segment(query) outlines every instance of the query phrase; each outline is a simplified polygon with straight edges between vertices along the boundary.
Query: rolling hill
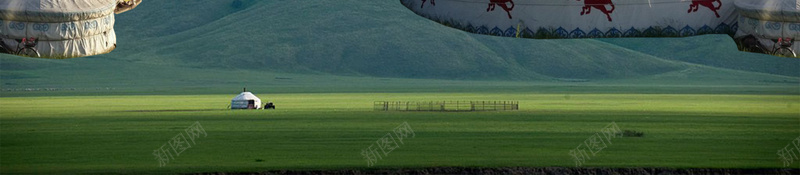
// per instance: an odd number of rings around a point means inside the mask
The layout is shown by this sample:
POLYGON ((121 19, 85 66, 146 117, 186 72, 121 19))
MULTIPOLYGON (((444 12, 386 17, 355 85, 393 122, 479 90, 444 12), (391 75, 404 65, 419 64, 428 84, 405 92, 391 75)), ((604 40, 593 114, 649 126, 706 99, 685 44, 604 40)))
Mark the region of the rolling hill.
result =
POLYGON ((405 79, 429 79, 538 82, 584 81, 635 84, 641 82, 669 82, 673 84, 719 83, 724 84, 763 84, 767 82, 777 82, 782 85, 796 83, 800 74, 800 59, 775 57, 738 51, 732 39, 723 35, 711 35, 683 38, 644 38, 557 40, 541 40, 506 38, 471 34, 443 26, 418 16, 395 1, 284 1, 220 0, 216 1, 187 1, 178 3, 167 1, 148 1, 132 11, 117 16, 118 48, 111 53, 92 57, 63 60, 43 60, 4 55, 0 56, 0 67, 4 88, 53 85, 92 84, 99 86, 114 86, 118 84, 133 86, 184 86, 183 81, 193 85, 224 84, 233 82, 245 84, 271 80, 275 77, 289 75, 313 75, 323 79, 327 76, 400 78, 405 79), (263 77, 248 79, 222 80, 228 77, 263 77))

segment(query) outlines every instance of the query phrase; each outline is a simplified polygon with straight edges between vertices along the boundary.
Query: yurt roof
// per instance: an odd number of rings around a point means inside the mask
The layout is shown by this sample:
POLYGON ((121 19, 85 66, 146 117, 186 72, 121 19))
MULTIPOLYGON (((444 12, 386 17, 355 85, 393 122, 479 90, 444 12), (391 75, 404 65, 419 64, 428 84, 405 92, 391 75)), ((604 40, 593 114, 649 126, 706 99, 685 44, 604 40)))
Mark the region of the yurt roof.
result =
POLYGON ((0 3, 0 18, 6 20, 36 22, 58 22, 75 21, 99 18, 113 13, 118 1, 119 0, 2 0, 0 3))
POLYGON ((243 92, 241 93, 232 99, 233 101, 246 100, 260 100, 259 98, 250 92, 243 92))

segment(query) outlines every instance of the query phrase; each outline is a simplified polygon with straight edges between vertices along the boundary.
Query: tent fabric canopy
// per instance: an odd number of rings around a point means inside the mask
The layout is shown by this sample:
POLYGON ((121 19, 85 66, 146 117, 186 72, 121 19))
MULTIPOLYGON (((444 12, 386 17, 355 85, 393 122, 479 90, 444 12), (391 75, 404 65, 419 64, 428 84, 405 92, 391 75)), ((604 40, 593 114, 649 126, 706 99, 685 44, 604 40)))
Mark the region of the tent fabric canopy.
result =
MULTIPOLYGON (((628 0, 560 0, 448 0, 444 1, 424 0, 399 0, 399 2, 418 15, 450 27, 473 33, 496 36, 544 39, 575 38, 664 37, 684 37, 709 34, 726 34, 738 39, 753 36, 765 41, 781 38, 800 38, 800 0, 628 0)), ((800 45, 796 44, 791 46, 796 50, 800 49, 800 45)), ((768 47, 775 42, 762 45, 768 47)))
POLYGON ((117 4, 117 0, 6 0, 0 2, 0 17, 5 20, 36 22, 60 22, 86 20, 104 17, 113 12, 117 4))
POLYGON ((800 22, 800 11, 797 10, 800 9, 800 1, 792 0, 738 0, 733 2, 737 12, 741 15, 745 17, 762 20, 786 22, 793 22, 795 23, 800 22))
MULTIPOLYGON (((0 43, 6 48, 15 49, 23 38, 35 37, 38 41, 36 48, 43 58, 69 58, 95 55, 111 52, 116 46, 116 35, 113 28, 115 23, 114 13, 121 7, 130 9, 130 6, 124 6, 125 0, 2 0, 0 4, 0 43)), ((135 0, 136 3, 142 0, 135 0)))
MULTIPOLYGON (((734 37, 741 38, 748 36, 752 36, 758 39, 761 44, 767 47, 774 47, 775 41, 779 38, 792 38, 796 39, 800 38, 800 1, 794 0, 771 0, 767 1, 755 0, 736 0, 734 4, 739 15, 738 20, 738 30, 734 37)), ((796 44, 792 46, 792 50, 800 50, 800 45, 796 44)))

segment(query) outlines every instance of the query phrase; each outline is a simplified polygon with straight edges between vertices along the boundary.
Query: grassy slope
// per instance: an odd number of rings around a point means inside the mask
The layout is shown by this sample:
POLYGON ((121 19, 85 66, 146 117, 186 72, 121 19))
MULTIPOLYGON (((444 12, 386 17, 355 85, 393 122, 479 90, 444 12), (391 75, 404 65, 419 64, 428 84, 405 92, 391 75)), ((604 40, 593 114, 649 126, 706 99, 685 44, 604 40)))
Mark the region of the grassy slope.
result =
POLYGON ((266 72, 254 70, 236 70, 192 68, 124 62, 118 60, 100 59, 53 60, 35 59, 26 59, 17 57, 5 58, 0 57, 0 67, 16 67, 17 69, 0 71, 1 88, 0 97, 23 96, 107 95, 136 94, 228 94, 237 93, 243 86, 258 93, 338 92, 474 92, 557 93, 567 94, 574 93, 641 93, 652 94, 656 93, 695 94, 800 94, 797 78, 700 66, 691 66, 684 70, 632 79, 601 80, 585 82, 553 81, 475 81, 362 77, 336 76, 324 74, 299 74, 266 72))
POLYGON ((0 103, 0 127, 2 167, 0 173, 106 173, 252 171, 275 169, 358 169, 367 168, 359 152, 401 123, 407 120, 417 135, 405 140, 405 144, 378 162, 376 167, 485 166, 574 166, 567 152, 610 122, 615 122, 624 130, 634 130, 646 133, 643 138, 614 138, 613 144, 588 160, 586 166, 619 167, 656 167, 751 168, 782 167, 774 153, 799 135, 797 115, 800 111, 798 96, 748 95, 619 95, 573 94, 568 97, 563 95, 503 93, 380 93, 340 94, 274 94, 260 96, 265 100, 276 101, 279 111, 237 111, 221 110, 232 95, 53 97, 4 98, 0 103), (461 113, 415 112, 371 112, 372 100, 456 100, 460 99, 485 100, 520 100, 522 111, 461 113), (198 120, 209 134, 164 167, 159 168, 151 153, 180 131, 198 120), (39 110, 29 110, 35 105, 39 110))
POLYGON ((601 41, 616 45, 664 59, 681 61, 715 67, 758 72, 791 76, 800 76, 800 64, 797 59, 784 58, 761 54, 740 52, 731 52, 731 50, 737 48, 730 37, 705 36, 700 36, 690 40, 678 38, 661 38, 656 40, 648 38, 610 39, 599 39, 601 41), (664 48, 665 44, 673 48, 668 49, 664 48))
POLYGON ((186 8, 179 8, 171 2, 158 2, 144 3, 138 10, 119 16, 117 28, 120 34, 120 49, 99 59, 118 59, 149 64, 159 64, 222 69, 243 68, 262 71, 306 73, 310 72, 349 75, 416 78, 534 80, 552 78, 603 79, 638 78, 693 67, 682 62, 782 75, 797 76, 800 60, 768 57, 735 51, 735 44, 726 36, 709 36, 675 39, 647 39, 587 40, 534 40, 493 37, 470 34, 442 26, 415 15, 395 1, 310 1, 273 2, 267 1, 243 1, 246 7, 234 8, 226 4, 234 1, 217 1, 208 4, 195 2, 181 4, 186 8), (209 17, 198 15, 173 15, 177 14, 202 14, 209 17), (726 62, 701 60, 732 60, 726 62), (658 54, 651 51, 657 46, 658 54), (161 10, 162 5, 169 10, 161 10))

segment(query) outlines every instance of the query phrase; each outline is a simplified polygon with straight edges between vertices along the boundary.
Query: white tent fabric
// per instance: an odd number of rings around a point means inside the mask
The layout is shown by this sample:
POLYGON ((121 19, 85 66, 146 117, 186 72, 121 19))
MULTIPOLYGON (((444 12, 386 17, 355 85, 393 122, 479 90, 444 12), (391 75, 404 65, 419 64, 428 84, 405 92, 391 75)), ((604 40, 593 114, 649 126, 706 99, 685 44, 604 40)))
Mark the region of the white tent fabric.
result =
POLYGON ((751 35, 761 38, 774 39, 783 37, 794 38, 800 38, 800 23, 785 22, 777 21, 773 21, 761 19, 756 19, 743 16, 740 16, 738 22, 739 20, 739 27, 736 36, 751 35))
POLYGON ((662 0, 616 0, 599 1, 585 0, 581 1, 571 0, 530 0, 524 1, 516 0, 501 0, 497 1, 479 0, 449 0, 435 1, 405 0, 399 0, 405 6, 419 15, 451 27, 475 33, 500 36, 548 39, 555 38, 653 37, 673 37, 690 36, 706 34, 734 34, 736 18, 732 1, 726 0, 711 2, 706 1, 662 0))
MULTIPOLYGON (((800 39, 800 0, 735 0, 736 11, 741 15, 738 18, 739 27, 734 37, 739 38, 751 35, 757 38, 761 44, 769 48, 776 44, 775 40, 779 38, 785 38, 800 39)), ((794 44, 792 47, 793 50, 800 50, 800 44, 794 44)))
POLYGON ((252 100, 254 101, 253 106, 255 109, 261 108, 261 100, 256 96, 250 92, 242 92, 231 100, 231 109, 248 109, 249 105, 249 101, 252 100))
POLYGON ((4 19, 16 21, 41 22, 54 22, 75 21, 99 18, 104 17, 112 13, 117 4, 117 0, 5 0, 0 2, 0 16, 4 19))
POLYGON ((36 37, 38 41, 36 48, 44 58, 68 58, 95 55, 109 52, 115 48, 116 42, 116 35, 113 27, 115 23, 114 12, 117 7, 123 0, 2 0, 0 4, 0 41, 9 48, 16 48, 22 38, 36 37))
MULTIPOLYGON (((473 33, 498 36, 545 39, 568 38, 606 38, 629 37, 682 37, 709 34, 726 34, 738 39, 751 35, 772 43, 761 45, 769 47, 779 38, 800 38, 800 0, 490 0, 398 0, 405 6, 416 14, 447 26, 473 33)), ((794 50, 800 50, 800 44, 794 44, 794 50)))
POLYGON ((749 18, 765 20, 771 21, 794 22, 800 22, 800 11, 797 10, 800 8, 800 1, 794 0, 736 0, 734 3, 736 7, 736 11, 741 15, 749 18))

